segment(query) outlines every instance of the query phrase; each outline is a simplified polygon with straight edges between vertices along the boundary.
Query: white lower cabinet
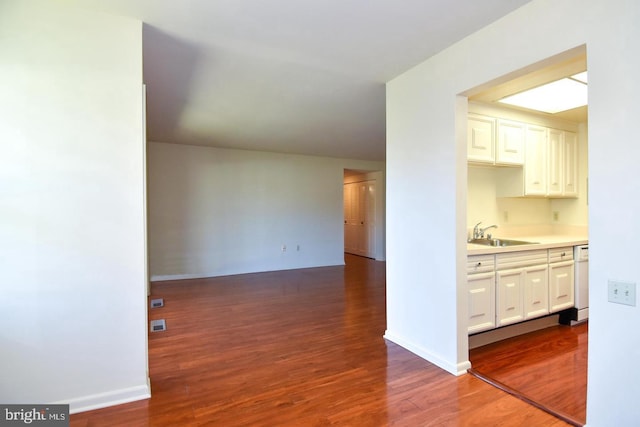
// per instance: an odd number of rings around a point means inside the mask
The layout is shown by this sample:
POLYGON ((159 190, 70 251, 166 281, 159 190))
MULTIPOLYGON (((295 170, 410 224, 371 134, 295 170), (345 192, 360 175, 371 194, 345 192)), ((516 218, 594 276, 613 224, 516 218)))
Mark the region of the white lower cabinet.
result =
POLYGON ((495 328, 495 272, 486 273, 472 274, 467 276, 468 288, 468 315, 469 319, 468 326, 468 333, 475 333, 495 328))
POLYGON ((548 264, 539 265, 496 272, 497 290, 497 326, 501 326, 535 318, 549 314, 548 295, 548 264))
POLYGON ((574 306, 573 285, 574 287, 572 247, 543 250, 521 251, 488 255, 469 256, 467 266, 468 314, 468 332, 471 334, 536 318, 574 306))
POLYGON ((550 312, 555 312, 574 307, 574 261, 552 264, 549 267, 550 284, 549 285, 549 298, 550 312))
POLYGON ((502 326, 518 322, 524 320, 523 309, 524 273, 522 269, 496 271, 496 285, 497 289, 496 296, 496 326, 502 326))
POLYGON ((574 307, 574 272, 573 247, 563 247, 565 248, 549 249, 549 302, 550 312, 555 312, 574 307))
POLYGON ((467 260, 467 282, 468 304, 468 333, 474 333, 479 332, 495 328, 495 274, 494 270, 495 266, 495 255, 480 255, 478 256, 469 256, 467 260))
POLYGON ((549 314, 549 307, 548 298, 549 288, 548 273, 549 269, 547 264, 525 268, 524 298, 524 321, 549 314))
POLYGON ((496 326, 503 326, 548 314, 548 299, 546 295, 548 291, 547 269, 548 265, 548 255, 546 250, 531 250, 499 254, 496 255, 496 284, 497 288, 496 313, 496 326))

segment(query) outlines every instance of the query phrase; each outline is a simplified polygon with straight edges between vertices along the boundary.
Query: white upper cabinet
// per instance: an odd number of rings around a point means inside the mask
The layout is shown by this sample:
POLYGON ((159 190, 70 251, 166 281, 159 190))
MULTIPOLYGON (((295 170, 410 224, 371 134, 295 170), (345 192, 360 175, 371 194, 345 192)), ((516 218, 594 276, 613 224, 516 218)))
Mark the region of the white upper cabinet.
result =
POLYGON ((547 193, 547 176, 548 172, 547 153, 548 132, 546 128, 532 125, 527 125, 526 130, 526 149, 524 195, 531 196, 545 196, 547 193))
POLYGON ((496 119, 478 115, 469 114, 468 119, 467 148, 467 155, 468 161, 473 162, 494 164, 495 160, 495 137, 496 119))
POLYGON ((548 177, 549 178, 547 195, 551 197, 578 197, 577 184, 577 136, 575 133, 556 129, 549 129, 549 154, 548 163, 550 167, 548 177))
POLYGON ((562 195, 563 189, 563 176, 564 166, 562 161, 563 159, 563 132, 555 129, 549 129, 548 150, 548 161, 547 163, 549 167, 548 174, 548 186, 547 191, 549 196, 558 196, 562 195))
POLYGON ((525 140, 525 125, 522 123, 500 119, 497 119, 496 164, 511 165, 523 165, 524 160, 525 140))
POLYGON ((578 196, 577 185, 577 164, 578 160, 577 135, 573 132, 549 128, 530 124, 524 125, 525 153, 523 170, 510 168, 499 171, 501 177, 496 190, 497 197, 535 197, 570 198, 578 196))
POLYGON ((578 178, 578 146, 576 133, 564 131, 563 134, 564 137, 562 150, 563 156, 562 160, 564 169, 562 175, 564 179, 562 183, 563 190, 562 195, 565 197, 578 197, 578 190, 577 186, 578 178))
POLYGON ((522 166, 524 158, 524 124, 476 114, 468 114, 467 148, 467 158, 469 162, 494 165, 522 166))

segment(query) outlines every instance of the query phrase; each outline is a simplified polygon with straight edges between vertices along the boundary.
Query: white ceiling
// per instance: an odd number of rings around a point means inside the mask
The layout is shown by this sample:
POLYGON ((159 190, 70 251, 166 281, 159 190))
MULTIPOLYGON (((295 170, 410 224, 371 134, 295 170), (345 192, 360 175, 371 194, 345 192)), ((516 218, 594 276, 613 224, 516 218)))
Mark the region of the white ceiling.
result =
POLYGON ((147 126, 149 141, 202 145, 382 161, 385 156, 385 82, 529 1, 522 0, 221 0, 74 0, 80 6, 139 19, 145 23, 143 36, 144 80, 147 85, 147 126))

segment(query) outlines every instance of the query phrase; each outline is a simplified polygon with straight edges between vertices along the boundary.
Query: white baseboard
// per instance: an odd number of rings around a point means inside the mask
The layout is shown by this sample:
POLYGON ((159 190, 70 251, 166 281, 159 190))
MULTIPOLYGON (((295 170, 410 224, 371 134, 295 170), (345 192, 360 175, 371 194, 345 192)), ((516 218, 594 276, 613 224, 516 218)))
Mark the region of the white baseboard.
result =
POLYGON ((517 336, 549 327, 556 326, 559 324, 559 317, 557 314, 519 323, 518 323, 469 336, 469 349, 472 349, 517 336))
POLYGON ((147 383, 143 385, 91 395, 81 397, 62 402, 54 402, 54 404, 69 404, 71 414, 98 409, 150 398, 151 394, 150 380, 147 377, 147 383))
POLYGON ((151 275, 150 281, 153 282, 174 281, 179 280, 202 279, 238 275, 273 272, 274 271, 286 271, 321 267, 344 266, 345 264, 344 259, 338 260, 334 263, 328 263, 316 264, 318 263, 296 265, 280 266, 276 268, 264 269, 255 269, 232 271, 214 271, 198 273, 159 275, 151 275))
POLYGON ((178 274, 174 275, 152 275, 150 282, 173 281, 178 280, 199 279, 211 277, 216 277, 214 276, 209 276, 201 274, 178 274))
POLYGON ((472 364, 468 360, 460 363, 452 363, 414 343, 387 330, 385 333, 384 338, 399 345, 404 348, 422 358, 444 370, 454 375, 459 376, 465 374, 472 364))

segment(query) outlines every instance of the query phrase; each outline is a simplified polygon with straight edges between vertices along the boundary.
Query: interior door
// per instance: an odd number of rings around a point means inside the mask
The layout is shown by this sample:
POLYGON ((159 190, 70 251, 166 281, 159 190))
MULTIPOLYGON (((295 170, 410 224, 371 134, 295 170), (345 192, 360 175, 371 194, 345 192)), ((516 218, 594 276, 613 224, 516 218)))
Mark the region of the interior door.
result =
POLYGON ((376 248, 376 185, 375 181, 365 181, 367 182, 349 183, 344 185, 344 232, 345 252, 367 257, 375 258, 376 248))
POLYGON ((364 194, 364 199, 361 205, 362 213, 362 255, 371 258, 375 258, 376 244, 376 208, 376 186, 375 181, 365 182, 361 189, 364 194))
POLYGON ((357 234, 359 225, 358 200, 358 184, 356 183, 344 184, 344 248, 345 252, 350 253, 357 254, 358 245, 357 244, 357 234))

